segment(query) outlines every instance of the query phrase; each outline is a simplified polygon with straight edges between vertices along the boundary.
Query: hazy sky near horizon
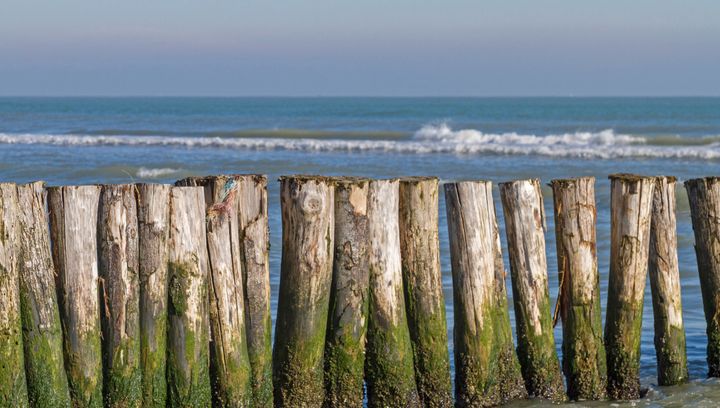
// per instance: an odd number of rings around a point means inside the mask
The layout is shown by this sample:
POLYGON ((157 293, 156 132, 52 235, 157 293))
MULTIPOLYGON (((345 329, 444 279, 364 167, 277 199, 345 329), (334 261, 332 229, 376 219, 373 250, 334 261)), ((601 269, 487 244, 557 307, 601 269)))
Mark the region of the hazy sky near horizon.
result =
POLYGON ((709 95, 720 96, 720 0, 544 0, 360 0, 149 0, 3 0, 0 6, 0 95, 389 95, 499 95, 709 95))

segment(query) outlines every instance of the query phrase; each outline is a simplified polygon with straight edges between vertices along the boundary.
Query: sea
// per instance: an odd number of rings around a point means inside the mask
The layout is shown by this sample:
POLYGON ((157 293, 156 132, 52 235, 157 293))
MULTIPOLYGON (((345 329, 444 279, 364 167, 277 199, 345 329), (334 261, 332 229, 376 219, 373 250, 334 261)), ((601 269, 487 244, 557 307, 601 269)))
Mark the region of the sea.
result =
MULTIPOLYGON (((193 97, 65 98, 1 97, 0 102, 0 181, 26 182, 43 179, 49 185, 150 182, 171 183, 186 176, 237 173, 261 173, 269 176, 270 260, 274 319, 280 275, 281 237, 278 176, 296 174, 349 175, 382 178, 417 175, 437 176, 441 182, 480 179, 498 182, 528 178, 541 178, 547 217, 546 247, 551 301, 556 300, 558 283, 551 189, 547 185, 552 179, 585 176, 595 176, 598 216, 597 241, 603 313, 606 305, 609 262, 610 211, 609 174, 675 175, 679 180, 677 191, 678 246, 690 384, 672 387, 657 386, 652 310, 649 282, 646 289, 641 348, 641 383, 647 391, 641 400, 624 403, 571 403, 576 406, 720 407, 720 380, 707 379, 706 348, 707 339, 687 195, 681 183, 687 179, 720 174, 720 98, 397 98, 259 97, 227 98, 193 97)), ((441 192, 439 205, 441 262, 450 341, 448 345, 452 357, 452 283, 444 199, 441 192)), ((536 400, 512 404, 516 406, 534 406, 547 404, 536 400)), ((563 335, 559 324, 555 332, 558 354, 563 335)), ((497 211, 504 245, 505 239, 502 211, 497 211)), ((498 189, 494 190, 496 205, 500 210, 498 189)), ((503 248, 507 270, 507 247, 503 248)), ((512 297, 508 273, 508 295, 512 297)))

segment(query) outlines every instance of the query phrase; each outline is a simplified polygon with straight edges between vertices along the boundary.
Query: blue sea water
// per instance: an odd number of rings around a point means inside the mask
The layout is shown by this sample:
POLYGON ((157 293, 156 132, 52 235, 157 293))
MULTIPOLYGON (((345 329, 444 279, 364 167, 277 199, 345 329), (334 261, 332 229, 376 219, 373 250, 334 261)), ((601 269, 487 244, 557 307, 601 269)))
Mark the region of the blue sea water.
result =
MULTIPOLYGON (((609 253, 609 174, 620 172, 677 176, 680 182, 695 177, 720 174, 720 98, 0 98, 0 180, 20 182, 42 179, 52 185, 90 183, 170 182, 186 176, 228 173, 263 173, 269 175, 271 250, 271 274, 274 312, 278 285, 281 248, 277 177, 288 174, 359 175, 379 178, 409 175, 434 175, 445 181, 469 179, 507 180, 536 177, 546 183, 555 178, 593 176, 597 178, 598 247, 603 309, 606 299, 609 253)), ((646 291, 641 364, 642 384, 651 389, 646 398, 637 404, 652 406, 717 406, 720 402, 720 383, 706 379, 706 334, 687 198, 681 184, 677 190, 678 249, 691 384, 678 387, 657 387, 649 283, 646 291)), ((543 188, 548 228, 546 236, 551 298, 556 298, 558 281, 551 190, 543 188)), ((452 334, 452 288, 444 200, 440 200, 441 254, 450 338, 452 334)), ((563 337, 559 325, 555 332, 558 347, 563 337)), ((501 208, 496 190, 496 208, 501 208)), ((501 229, 505 225, 499 212, 501 229)))

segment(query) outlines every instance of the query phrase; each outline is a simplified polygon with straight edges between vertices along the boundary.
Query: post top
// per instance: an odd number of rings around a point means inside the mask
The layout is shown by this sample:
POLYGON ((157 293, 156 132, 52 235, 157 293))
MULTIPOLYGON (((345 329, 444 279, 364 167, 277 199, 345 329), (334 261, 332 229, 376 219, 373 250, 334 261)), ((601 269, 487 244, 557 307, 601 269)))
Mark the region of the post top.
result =
POLYGON ((646 180, 650 180, 654 178, 653 176, 646 176, 627 173, 618 173, 614 174, 610 174, 608 177, 611 181, 615 181, 636 182, 646 180))

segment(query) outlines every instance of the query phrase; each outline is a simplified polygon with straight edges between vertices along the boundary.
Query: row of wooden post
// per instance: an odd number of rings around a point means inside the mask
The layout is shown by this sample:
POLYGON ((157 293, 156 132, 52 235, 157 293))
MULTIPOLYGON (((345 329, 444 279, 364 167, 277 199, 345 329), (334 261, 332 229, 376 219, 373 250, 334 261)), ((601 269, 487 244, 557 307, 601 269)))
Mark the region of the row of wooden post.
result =
MULTIPOLYGON (((271 333, 266 180, 263 176, 222 176, 185 179, 170 185, 67 186, 45 189, 41 182, 24 185, 0 184, 0 400, 1 406, 361 406, 365 400, 369 406, 488 406, 530 396, 552 399, 632 399, 640 397, 639 364, 643 297, 647 271, 651 280, 659 384, 680 384, 688 379, 677 255, 674 178, 615 175, 611 177, 611 256, 605 329, 603 334, 596 248, 596 210, 593 177, 552 181, 560 291, 554 314, 548 292, 544 206, 539 179, 500 183, 508 246, 517 335, 517 350, 511 333, 501 241, 490 181, 469 181, 444 184, 453 280, 455 393, 452 397, 438 238, 438 179, 412 178, 385 180, 296 176, 281 178, 282 244, 281 278, 274 346, 271 354, 271 333), (555 349, 553 327, 559 318, 563 326, 562 366, 555 349)), ((708 178, 687 181, 708 332, 709 376, 720 376, 720 297, 720 179, 708 178)))

